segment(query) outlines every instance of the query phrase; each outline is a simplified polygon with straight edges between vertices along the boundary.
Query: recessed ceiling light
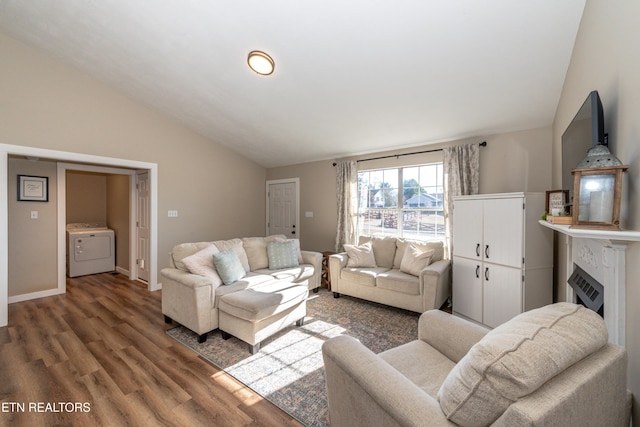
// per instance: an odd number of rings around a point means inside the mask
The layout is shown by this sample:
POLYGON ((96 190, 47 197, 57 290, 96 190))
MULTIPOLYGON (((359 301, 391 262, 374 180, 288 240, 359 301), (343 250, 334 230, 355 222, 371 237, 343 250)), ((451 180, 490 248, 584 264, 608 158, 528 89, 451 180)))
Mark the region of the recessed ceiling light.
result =
POLYGON ((263 52, 259 51, 253 51, 249 53, 247 61, 250 68, 255 72, 262 75, 269 75, 273 73, 275 65, 274 60, 267 54, 263 52))

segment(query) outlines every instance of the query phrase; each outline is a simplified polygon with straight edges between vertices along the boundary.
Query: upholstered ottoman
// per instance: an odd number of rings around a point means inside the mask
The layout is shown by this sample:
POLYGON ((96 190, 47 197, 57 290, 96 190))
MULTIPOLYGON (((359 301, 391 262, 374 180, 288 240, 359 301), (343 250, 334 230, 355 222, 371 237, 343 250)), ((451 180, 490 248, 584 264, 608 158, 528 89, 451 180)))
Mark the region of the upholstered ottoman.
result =
POLYGON ((274 281, 256 288, 238 291, 222 296, 219 301, 219 328, 224 339, 234 336, 248 343, 250 352, 254 354, 259 350, 261 341, 293 323, 296 322, 297 326, 302 326, 306 312, 306 301, 308 294, 308 286, 287 282, 274 281))

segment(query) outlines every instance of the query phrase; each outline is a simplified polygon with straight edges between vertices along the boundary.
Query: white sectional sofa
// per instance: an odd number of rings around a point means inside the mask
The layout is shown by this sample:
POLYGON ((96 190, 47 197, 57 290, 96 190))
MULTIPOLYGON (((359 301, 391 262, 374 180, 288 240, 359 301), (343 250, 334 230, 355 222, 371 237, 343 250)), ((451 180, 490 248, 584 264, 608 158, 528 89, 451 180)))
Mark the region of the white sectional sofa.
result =
POLYGON ((292 285, 306 286, 305 293, 311 290, 317 292, 320 282, 322 255, 316 252, 299 250, 299 241, 295 240, 297 248, 298 264, 286 268, 270 269, 270 260, 267 248, 270 243, 288 241, 284 235, 276 236, 240 238, 221 241, 177 244, 170 254, 170 266, 161 270, 162 282, 162 310, 166 322, 176 321, 199 335, 199 342, 205 342, 208 333, 219 327, 219 301, 227 294, 245 290, 273 289, 274 282, 282 283, 281 289, 288 283, 292 285), (225 285, 212 260, 214 255, 229 250, 234 251, 244 270, 244 277, 225 285))
POLYGON ((407 239, 390 237, 360 237, 359 246, 345 245, 347 252, 331 255, 329 262, 331 281, 331 288, 336 298, 343 294, 420 313, 432 309, 439 309, 451 296, 450 260, 443 259, 444 251, 442 242, 421 242, 407 239), (367 259, 366 247, 370 247, 373 253, 373 259, 367 259))

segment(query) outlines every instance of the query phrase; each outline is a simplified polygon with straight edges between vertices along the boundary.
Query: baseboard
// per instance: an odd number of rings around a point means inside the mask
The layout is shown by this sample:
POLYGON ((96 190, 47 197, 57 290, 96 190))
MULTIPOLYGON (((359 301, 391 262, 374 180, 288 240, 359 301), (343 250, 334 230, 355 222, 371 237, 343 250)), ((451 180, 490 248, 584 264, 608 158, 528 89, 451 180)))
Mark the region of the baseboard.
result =
POLYGON ((67 291, 65 290, 61 290, 58 288, 48 290, 35 292, 19 295, 11 296, 7 299, 9 304, 31 300, 46 297, 63 294, 67 291))
POLYGON ((130 271, 121 267, 118 267, 117 265, 116 270, 117 272, 121 274, 126 275, 128 277, 130 277, 130 271))

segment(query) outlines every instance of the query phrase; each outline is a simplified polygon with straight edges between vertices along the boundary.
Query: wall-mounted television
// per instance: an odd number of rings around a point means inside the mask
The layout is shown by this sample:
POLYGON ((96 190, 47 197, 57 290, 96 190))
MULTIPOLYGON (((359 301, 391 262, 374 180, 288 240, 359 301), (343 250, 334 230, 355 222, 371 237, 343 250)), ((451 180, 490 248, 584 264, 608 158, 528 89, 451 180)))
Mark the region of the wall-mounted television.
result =
POLYGON ((562 189, 569 191, 569 203, 572 204, 573 194, 573 177, 570 171, 575 168, 579 161, 585 157, 589 149, 599 144, 607 145, 606 136, 604 132, 604 121, 602 104, 599 95, 597 91, 592 91, 584 102, 574 118, 570 123, 562 136, 562 189))

